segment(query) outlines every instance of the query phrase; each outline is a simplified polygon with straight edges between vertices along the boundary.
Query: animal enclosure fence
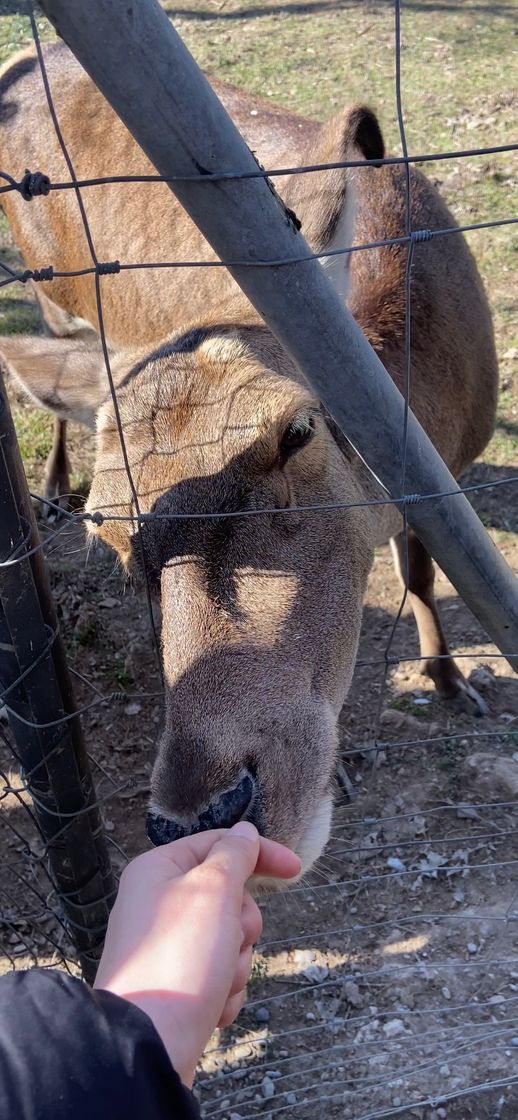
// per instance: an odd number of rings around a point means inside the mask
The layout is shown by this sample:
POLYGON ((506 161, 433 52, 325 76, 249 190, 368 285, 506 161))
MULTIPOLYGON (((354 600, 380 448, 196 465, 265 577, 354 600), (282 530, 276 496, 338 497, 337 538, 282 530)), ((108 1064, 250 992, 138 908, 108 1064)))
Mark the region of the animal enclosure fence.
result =
MULTIPOLYGON (((394 642, 405 601, 404 595, 380 657, 360 659, 359 671, 382 669, 377 717, 370 742, 346 747, 340 774, 352 797, 356 780, 367 789, 338 810, 328 866, 330 882, 297 886, 288 897, 293 919, 300 907, 305 932, 285 934, 281 900, 269 904, 281 935, 262 945, 256 980, 259 998, 252 999, 238 1032, 208 1054, 199 1088, 209 1116, 309 1115, 317 1103, 333 1114, 363 1119, 406 1113, 465 1116, 463 1099, 495 1102, 494 1108, 512 1107, 513 1087, 518 1080, 515 1045, 518 1028, 513 922, 518 912, 512 878, 515 865, 515 796, 437 799, 408 811, 395 803, 393 812, 379 812, 379 780, 395 762, 406 781, 415 759, 445 746, 492 744, 497 750, 512 742, 513 731, 460 731, 386 738, 392 724, 383 717, 383 688, 395 667, 420 661, 394 654, 394 642), (463 950, 435 952, 436 928, 454 929, 464 925, 470 931, 463 950), (333 922, 321 928, 322 899, 332 897, 333 922), (492 902, 477 911, 476 896, 489 881, 492 902), (378 937, 384 936, 382 964, 377 958, 378 937), (289 991, 279 993, 276 984, 289 982, 289 991), (363 871, 367 858, 375 870, 363 871)), ((132 788, 132 779, 115 780, 108 767, 92 759, 106 790, 92 805, 86 761, 78 743, 44 742, 42 758, 50 771, 54 759, 79 758, 78 803, 50 805, 59 822, 58 838, 68 839, 72 862, 84 845, 74 831, 79 820, 96 852, 88 874, 65 885, 58 875, 55 832, 43 818, 50 810, 35 782, 40 776, 40 758, 23 762, 23 782, 5 774, 3 801, 21 805, 25 830, 3 814, 19 850, 12 864, 12 883, 5 887, 5 954, 14 964, 31 943, 30 925, 37 929, 31 952, 34 963, 44 954, 45 944, 65 963, 75 960, 69 936, 87 962, 97 951, 112 890, 95 813, 132 788), (57 896, 65 903, 65 923, 57 910, 57 896), (82 934, 92 935, 86 947, 79 942, 82 934), (43 835, 29 835, 44 824, 43 835)), ((465 500, 452 483, 424 486, 411 459, 411 415, 405 406, 392 419, 397 431, 395 480, 386 482, 390 500, 431 540, 430 549, 453 572, 434 523, 418 525, 420 513, 465 500)), ((81 529, 87 514, 69 512, 39 545, 34 538, 26 498, 21 491, 13 507, 17 520, 2 539, 1 598, 8 623, 8 581, 27 571, 31 557, 52 552, 61 538, 81 529)), ((67 153, 71 182, 56 184, 28 172, 20 181, 5 173, 6 188, 32 194, 71 189, 76 192, 89 245, 110 388, 116 401, 102 324, 102 276, 130 267, 205 267, 201 262, 148 263, 98 262, 81 192, 100 180, 77 181, 67 153)), ((512 583, 502 567, 496 595, 483 579, 464 592, 477 605, 490 598, 484 621, 509 660, 517 657, 516 618, 512 583)), ((2 696, 16 733, 21 721, 15 693, 47 664, 55 627, 45 616, 37 644, 35 629, 20 635, 34 644, 35 661, 19 661, 19 675, 3 651, 2 696)), ((400 89, 400 4, 395 2, 396 83, 403 166, 437 159, 474 157, 516 146, 408 156, 400 89)), ((26 732, 76 727, 67 699, 45 697, 55 712, 32 707, 24 715, 26 732)), ((484 535, 466 515, 464 540, 455 523, 453 538, 464 547, 466 570, 455 572, 459 589, 487 551, 484 535)), ((407 243, 407 403, 411 385, 410 301, 412 256, 416 245, 432 236, 457 236, 456 231, 408 230, 397 241, 407 243)), ((267 172, 243 169, 232 165, 195 181, 200 198, 213 182, 263 181, 267 172)), ((4 265, 5 285, 29 279, 47 283, 60 273, 46 266, 20 273, 4 265)), ((81 707, 85 712, 112 704, 138 705, 145 697, 97 693, 81 707)), ((277 265, 279 275, 301 265, 307 251, 280 257, 275 250, 262 261, 266 268, 277 265)), ((10 480, 0 492, 2 502, 12 495, 14 467, 3 459, 10 480)), ((248 282, 249 262, 232 260, 245 289, 248 282)), ((193 184, 185 174, 174 185, 188 196, 193 184)), ((58 4, 43 5, 64 31, 58 4)), ((365 456, 385 482, 387 465, 365 456)), ((105 838, 113 853, 125 857, 110 831, 105 838)), ((52 109, 52 97, 40 52, 45 89, 52 109)), ((16 646, 12 623, 5 646, 16 646)), ((18 733, 13 757, 18 758, 23 737, 18 733)), ((312 175, 319 168, 283 169, 312 175)), ((37 598, 42 602, 42 581, 37 570, 37 598)), ((13 751, 13 742, 2 729, 4 743, 13 751)), ((517 222, 513 216, 485 226, 517 222)), ((366 350, 359 350, 363 362, 372 362, 366 350)), ((333 508, 322 508, 322 517, 333 516, 333 508)), ((350 346, 361 346, 352 332, 350 346)))

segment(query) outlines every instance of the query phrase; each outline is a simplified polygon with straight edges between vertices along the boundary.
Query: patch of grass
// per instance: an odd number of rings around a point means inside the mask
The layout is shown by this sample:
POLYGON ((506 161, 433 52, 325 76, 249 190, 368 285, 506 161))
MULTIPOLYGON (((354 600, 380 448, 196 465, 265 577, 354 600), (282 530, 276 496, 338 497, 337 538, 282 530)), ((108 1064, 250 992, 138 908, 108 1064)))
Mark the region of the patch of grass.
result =
POLYGON ((423 720, 428 720, 432 715, 432 705, 423 705, 414 703, 410 698, 396 698, 389 703, 389 708, 409 714, 423 720))
POLYGON ((122 690, 131 688, 134 682, 129 674, 125 670, 124 664, 118 663, 120 664, 114 666, 112 675, 114 680, 118 686, 122 690))
MULTIPOLYGON (((4 63, 12 54, 32 44, 32 36, 29 18, 24 14, 25 4, 16 0, 0 0, 0 63, 4 63)), ((36 21, 40 36, 43 41, 51 40, 56 38, 55 33, 46 19, 39 17, 36 21)))
POLYGON ((264 957, 255 956, 253 960, 252 969, 248 987, 252 986, 266 979, 268 975, 268 964, 264 957))
POLYGON ((40 317, 34 304, 26 300, 4 296, 0 301, 0 335, 25 334, 38 334, 40 329, 40 317))
POLYGON ((13 410, 13 416, 21 453, 25 464, 26 472, 29 478, 37 472, 37 468, 45 461, 52 445, 53 421, 49 414, 38 409, 14 405, 13 410))

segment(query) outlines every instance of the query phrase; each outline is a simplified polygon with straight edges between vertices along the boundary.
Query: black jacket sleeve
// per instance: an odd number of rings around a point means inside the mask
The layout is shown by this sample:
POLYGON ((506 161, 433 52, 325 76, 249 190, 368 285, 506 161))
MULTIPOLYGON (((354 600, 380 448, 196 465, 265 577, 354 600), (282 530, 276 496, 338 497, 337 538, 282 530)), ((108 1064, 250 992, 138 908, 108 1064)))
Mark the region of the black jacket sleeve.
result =
POLYGON ((140 1009, 109 992, 90 990, 85 984, 63 972, 35 968, 27 972, 13 972, 0 978, 0 1117, 21 1120, 199 1120, 199 1109, 194 1095, 183 1086, 151 1021, 140 1009))

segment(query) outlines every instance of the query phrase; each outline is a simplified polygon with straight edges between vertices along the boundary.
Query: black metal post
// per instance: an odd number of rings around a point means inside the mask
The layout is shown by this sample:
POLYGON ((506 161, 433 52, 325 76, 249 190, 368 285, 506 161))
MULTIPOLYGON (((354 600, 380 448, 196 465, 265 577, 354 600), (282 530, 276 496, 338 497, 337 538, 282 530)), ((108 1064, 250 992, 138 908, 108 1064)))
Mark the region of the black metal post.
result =
POLYGON ((40 541, 20 455, 10 409, 0 374, 0 695, 6 704, 17 756, 34 802, 34 812, 46 844, 50 872, 61 901, 71 939, 75 943, 85 980, 92 983, 103 942, 109 913, 115 894, 115 886, 102 822, 79 721, 74 712, 73 693, 42 550, 26 555, 40 541))

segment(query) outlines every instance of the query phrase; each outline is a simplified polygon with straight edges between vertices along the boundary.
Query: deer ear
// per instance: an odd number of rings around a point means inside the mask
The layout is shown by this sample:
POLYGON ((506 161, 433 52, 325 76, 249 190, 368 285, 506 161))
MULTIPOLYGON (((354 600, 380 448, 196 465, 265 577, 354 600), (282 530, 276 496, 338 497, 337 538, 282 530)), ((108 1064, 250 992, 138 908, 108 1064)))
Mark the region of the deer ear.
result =
POLYGON ((93 428, 98 408, 107 394, 107 381, 101 344, 98 340, 86 341, 40 337, 9 336, 0 338, 0 364, 21 386, 38 406, 49 410, 63 419, 74 420, 93 428))
MULTIPOLYGON (((337 169, 295 175, 290 178, 283 194, 284 200, 302 222, 302 233, 315 253, 347 248, 352 244, 355 213, 354 184, 354 172, 348 168, 337 169)), ((354 106, 341 111, 321 128, 315 141, 301 153, 301 165, 336 163, 361 160, 381 160, 384 156, 384 140, 375 114, 366 106, 354 106)), ((323 266, 336 289, 344 301, 347 293, 350 254, 337 255, 322 259, 323 266)), ((377 174, 376 169, 372 168, 370 173, 377 174)))

